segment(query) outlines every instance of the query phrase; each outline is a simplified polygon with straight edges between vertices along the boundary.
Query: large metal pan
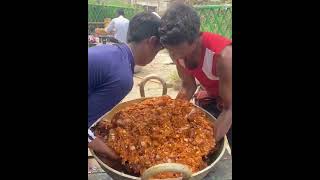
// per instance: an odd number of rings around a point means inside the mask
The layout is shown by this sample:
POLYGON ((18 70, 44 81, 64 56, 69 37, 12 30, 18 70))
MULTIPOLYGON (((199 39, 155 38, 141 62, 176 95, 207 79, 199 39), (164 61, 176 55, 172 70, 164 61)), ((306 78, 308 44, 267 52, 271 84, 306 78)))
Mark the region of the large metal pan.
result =
MULTIPOLYGON (((153 176, 153 175, 157 174, 161 172, 180 172, 183 174, 183 178, 178 179, 185 179, 200 180, 204 178, 213 168, 223 155, 224 154, 227 141, 227 139, 225 136, 224 139, 220 141, 216 144, 217 150, 213 154, 208 157, 208 166, 202 170, 195 173, 191 173, 191 171, 185 166, 181 164, 173 163, 169 163, 161 164, 151 167, 144 172, 141 177, 138 177, 130 175, 112 168, 103 162, 101 159, 94 151, 90 150, 92 154, 97 161, 100 165, 103 170, 115 180, 146 180, 153 176)), ((148 98, 141 98, 121 103, 116 106, 110 111, 97 120, 92 126, 93 127, 102 120, 111 120, 116 113, 127 106, 132 104, 141 102, 148 98)), ((216 118, 214 117, 205 110, 195 105, 194 106, 202 111, 207 115, 208 119, 214 122, 216 121, 216 118)))

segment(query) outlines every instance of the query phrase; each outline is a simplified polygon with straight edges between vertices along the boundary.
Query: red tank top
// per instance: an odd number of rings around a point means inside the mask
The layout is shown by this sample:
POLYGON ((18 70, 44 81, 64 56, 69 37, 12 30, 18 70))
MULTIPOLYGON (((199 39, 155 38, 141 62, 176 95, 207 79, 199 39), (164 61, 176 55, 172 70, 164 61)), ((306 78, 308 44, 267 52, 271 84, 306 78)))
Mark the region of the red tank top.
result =
POLYGON ((190 74, 195 77, 206 90, 209 96, 213 97, 217 97, 219 94, 219 77, 217 76, 217 72, 216 68, 217 64, 217 55, 219 55, 224 48, 232 43, 232 41, 231 40, 221 36, 220 35, 208 32, 204 32, 201 34, 202 38, 201 44, 202 42, 201 56, 199 62, 200 62, 197 68, 192 70, 187 69, 184 64, 184 61, 180 59, 177 64, 183 67, 184 70, 189 74, 190 74))

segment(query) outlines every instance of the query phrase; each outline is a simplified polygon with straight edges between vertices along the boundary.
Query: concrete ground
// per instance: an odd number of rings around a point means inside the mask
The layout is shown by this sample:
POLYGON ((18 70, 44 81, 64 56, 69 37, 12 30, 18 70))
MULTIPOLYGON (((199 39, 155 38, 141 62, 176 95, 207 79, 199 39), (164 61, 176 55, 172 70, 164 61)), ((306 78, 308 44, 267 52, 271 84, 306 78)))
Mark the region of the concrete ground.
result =
MULTIPOLYGON (((134 83, 132 91, 122 100, 126 101, 134 99, 141 97, 140 94, 139 87, 138 85, 145 76, 152 74, 154 74, 158 76, 164 80, 167 84, 171 85, 172 83, 172 77, 176 72, 176 68, 174 64, 169 64, 172 62, 166 50, 161 50, 157 55, 153 61, 149 64, 143 67, 142 67, 141 71, 135 74, 134 75, 134 83)), ((145 85, 145 95, 146 97, 157 96, 161 96, 162 94, 162 86, 159 81, 155 80, 151 80, 153 81, 148 81, 145 85)), ((173 89, 174 88, 168 88, 168 93, 166 94, 170 96, 173 98, 177 95, 178 91, 173 89)))

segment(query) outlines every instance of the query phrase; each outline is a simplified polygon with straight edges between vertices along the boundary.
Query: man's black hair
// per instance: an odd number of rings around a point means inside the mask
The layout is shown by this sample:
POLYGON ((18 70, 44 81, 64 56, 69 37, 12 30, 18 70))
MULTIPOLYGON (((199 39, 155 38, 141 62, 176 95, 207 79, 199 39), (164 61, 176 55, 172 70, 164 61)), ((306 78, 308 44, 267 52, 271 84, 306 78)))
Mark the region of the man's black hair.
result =
POLYGON ((191 7, 181 3, 176 3, 171 6, 165 13, 161 20, 161 24, 159 30, 160 38, 160 42, 165 45, 177 45, 184 42, 192 43, 195 39, 199 37, 200 32, 200 18, 195 10, 191 7))
POLYGON ((129 27, 127 37, 127 41, 128 43, 133 42, 139 42, 152 36, 155 36, 159 38, 159 34, 158 30, 160 26, 160 18, 159 18, 155 15, 152 13, 143 12, 136 15, 131 19, 129 23, 129 27))
POLYGON ((117 12, 118 16, 122 15, 123 17, 125 14, 123 9, 118 9, 117 12))

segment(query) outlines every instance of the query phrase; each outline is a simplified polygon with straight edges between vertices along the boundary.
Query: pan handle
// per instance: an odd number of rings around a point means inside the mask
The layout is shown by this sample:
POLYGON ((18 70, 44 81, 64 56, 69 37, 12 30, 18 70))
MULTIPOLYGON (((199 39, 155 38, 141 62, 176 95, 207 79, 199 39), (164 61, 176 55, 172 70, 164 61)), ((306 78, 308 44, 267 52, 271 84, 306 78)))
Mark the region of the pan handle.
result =
POLYGON ((139 83, 140 89, 140 93, 141 97, 145 97, 145 94, 144 87, 147 81, 152 80, 150 79, 155 79, 159 81, 160 81, 161 85, 162 83, 163 89, 162 95, 166 95, 167 93, 167 85, 165 81, 161 78, 158 76, 154 74, 151 74, 147 76, 142 79, 143 80, 139 83))
POLYGON ((151 167, 149 168, 145 171, 144 172, 141 177, 141 180, 148 180, 153 176, 160 173, 165 172, 175 172, 182 173, 183 177, 182 179, 185 180, 187 180, 191 179, 192 173, 192 172, 187 166, 177 163, 162 163, 164 164, 159 164, 151 167))

